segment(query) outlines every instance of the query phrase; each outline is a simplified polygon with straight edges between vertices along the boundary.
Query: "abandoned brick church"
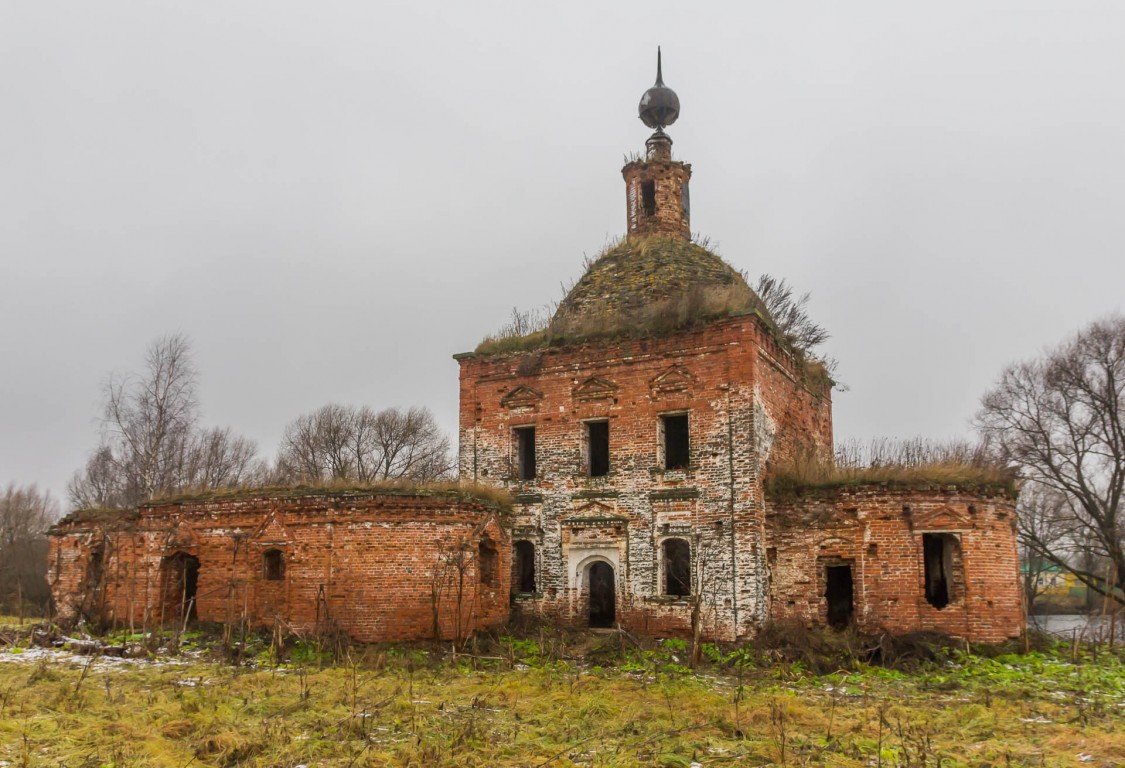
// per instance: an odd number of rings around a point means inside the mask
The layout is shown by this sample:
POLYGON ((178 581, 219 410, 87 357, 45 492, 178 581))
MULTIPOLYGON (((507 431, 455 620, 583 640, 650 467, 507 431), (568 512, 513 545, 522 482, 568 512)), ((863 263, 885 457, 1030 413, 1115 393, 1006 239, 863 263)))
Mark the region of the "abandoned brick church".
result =
POLYGON ((329 619, 359 641, 451 636, 505 622, 513 612, 573 626, 619 626, 652 635, 686 634, 697 626, 705 637, 731 641, 751 637, 769 620, 902 633, 922 629, 989 643, 1018 635, 1022 627, 1013 491, 998 484, 787 484, 782 492, 768 482, 776 469, 797 459, 831 464, 833 450, 831 382, 822 367, 786 343, 762 302, 741 275, 690 236, 689 165, 673 158, 666 128, 679 116, 678 97, 658 81, 641 99, 640 117, 653 130, 644 155, 624 166, 627 236, 594 261, 560 304, 547 329, 523 337, 490 339, 457 359, 460 365, 459 471, 462 483, 502 486, 514 500, 509 507, 464 491, 260 491, 156 502, 127 513, 76 511, 52 531, 51 578, 59 613, 138 623, 197 619, 309 628, 329 619))

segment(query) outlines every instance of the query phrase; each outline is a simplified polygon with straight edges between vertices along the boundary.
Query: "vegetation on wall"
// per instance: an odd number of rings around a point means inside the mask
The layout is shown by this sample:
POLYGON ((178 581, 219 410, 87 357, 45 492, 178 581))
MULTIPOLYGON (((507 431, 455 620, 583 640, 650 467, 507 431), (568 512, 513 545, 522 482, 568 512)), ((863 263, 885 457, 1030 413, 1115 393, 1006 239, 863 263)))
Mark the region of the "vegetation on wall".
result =
MULTIPOLYGON (((418 482, 405 478, 396 479, 361 482, 333 479, 290 485, 286 484, 251 486, 180 492, 152 498, 148 503, 156 506, 197 503, 239 501, 266 497, 286 499, 319 497, 334 498, 368 497, 374 495, 427 497, 434 496, 481 503, 502 512, 510 512, 514 501, 508 491, 501 487, 452 481, 438 481, 418 482)), ((128 521, 137 519, 137 508, 127 510, 98 508, 85 508, 71 511, 61 522, 128 521)))
POLYGON ((766 489, 774 498, 789 496, 805 491, 867 485, 908 488, 951 486, 968 489, 991 489, 1012 495, 1016 492, 1016 474, 1001 462, 983 445, 955 441, 937 442, 917 438, 909 440, 878 439, 868 443, 850 442, 839 445, 831 462, 821 461, 814 452, 806 452, 770 468, 767 473, 766 489))

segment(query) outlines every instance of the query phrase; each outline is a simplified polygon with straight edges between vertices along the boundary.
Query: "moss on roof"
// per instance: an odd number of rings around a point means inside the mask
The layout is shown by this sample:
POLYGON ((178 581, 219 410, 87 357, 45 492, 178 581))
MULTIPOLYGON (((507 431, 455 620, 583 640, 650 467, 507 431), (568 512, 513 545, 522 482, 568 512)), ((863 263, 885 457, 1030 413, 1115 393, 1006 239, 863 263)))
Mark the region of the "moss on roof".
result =
POLYGON ((698 322, 734 315, 756 314, 772 326, 768 311, 740 273, 703 245, 674 236, 651 236, 625 239, 611 246, 595 259, 562 301, 546 329, 521 337, 489 337, 477 347, 476 354, 493 354, 520 351, 594 338, 613 336, 642 336, 669 332, 688 327, 698 322))
MULTIPOLYGON (((282 500, 321 497, 336 499, 358 498, 376 496, 439 497, 479 503, 502 512, 510 511, 513 503, 510 495, 502 488, 472 484, 446 483, 413 483, 401 481, 389 481, 367 484, 343 483, 329 483, 321 485, 271 486, 210 490, 184 493, 150 500, 140 506, 159 507, 203 503, 271 498, 282 500)), ((130 522, 139 518, 138 508, 123 509, 83 509, 72 511, 56 525, 88 523, 130 522)))
POLYGON ((998 466, 964 463, 947 462, 912 466, 880 466, 848 468, 783 466, 770 472, 765 483, 767 493, 772 499, 783 501, 805 495, 871 487, 900 490, 949 489, 1015 498, 1018 493, 1017 477, 1009 470, 998 466))

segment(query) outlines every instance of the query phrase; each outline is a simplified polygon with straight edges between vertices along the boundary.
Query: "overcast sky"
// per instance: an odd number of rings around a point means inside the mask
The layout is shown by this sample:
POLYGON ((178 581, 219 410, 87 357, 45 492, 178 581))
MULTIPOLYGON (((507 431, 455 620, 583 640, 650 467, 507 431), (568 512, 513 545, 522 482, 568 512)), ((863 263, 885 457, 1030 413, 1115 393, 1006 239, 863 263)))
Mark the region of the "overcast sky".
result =
POLYGON ((272 458, 285 423, 326 403, 429 406, 451 434, 457 426, 457 364, 450 358, 505 322, 512 308, 544 305, 625 225, 622 155, 642 149, 648 132, 636 117, 636 102, 654 78, 655 46, 663 45, 665 81, 681 96, 681 118, 671 130, 677 156, 693 164, 692 222, 737 269, 781 276, 812 294, 811 312, 834 336, 826 346, 850 391, 835 395, 836 439, 966 435, 979 398, 1006 363, 1036 354, 1093 319, 1122 309, 1125 284, 1125 3, 1113 2, 572 2, 182 2, 0 0, 0 482, 38 483, 58 494, 97 442, 100 386, 111 372, 139 369, 145 347, 163 333, 181 331, 194 341, 205 421, 244 433, 272 458))

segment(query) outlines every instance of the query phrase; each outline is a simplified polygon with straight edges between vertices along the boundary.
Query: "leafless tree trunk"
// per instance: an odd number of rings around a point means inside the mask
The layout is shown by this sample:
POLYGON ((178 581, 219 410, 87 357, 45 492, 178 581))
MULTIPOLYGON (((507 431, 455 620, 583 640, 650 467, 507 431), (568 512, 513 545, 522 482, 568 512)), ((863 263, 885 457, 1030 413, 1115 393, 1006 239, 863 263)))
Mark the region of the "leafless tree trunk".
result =
POLYGON ((691 603, 691 631, 690 666, 695 669, 702 661, 703 629, 706 618, 707 600, 711 601, 710 607, 714 613, 714 590, 716 583, 716 574, 709 564, 717 561, 719 556, 717 541, 703 535, 697 535, 693 544, 693 574, 690 599, 691 603))
POLYGON ((1027 480, 1057 493, 1062 500, 1058 521, 1066 528, 1061 543, 1049 541, 1029 529, 1022 531, 1024 544, 1040 557, 1071 572, 1089 588, 1123 603, 1122 590, 1125 586, 1125 530, 1121 523, 1121 504, 1125 486, 1125 317, 1115 316, 1092 324, 1067 342, 1037 359, 1008 367, 994 388, 984 396, 978 422, 984 433, 1027 480), (1113 563, 1116 584, 1106 584, 1104 572, 1080 552, 1113 563))

